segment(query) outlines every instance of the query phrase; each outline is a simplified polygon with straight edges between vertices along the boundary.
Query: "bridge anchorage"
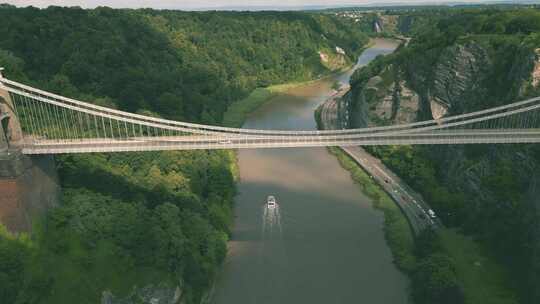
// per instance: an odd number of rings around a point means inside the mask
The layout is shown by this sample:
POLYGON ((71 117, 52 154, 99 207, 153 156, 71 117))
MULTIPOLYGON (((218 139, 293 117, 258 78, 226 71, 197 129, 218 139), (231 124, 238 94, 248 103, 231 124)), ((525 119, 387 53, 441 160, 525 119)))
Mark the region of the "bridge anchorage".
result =
MULTIPOLYGON (((21 147, 24 143, 22 130, 15 112, 14 104, 8 91, 4 90, 0 82, 0 178, 11 178, 19 176, 24 172, 29 165, 28 160, 23 157, 21 147)), ((0 68, 0 79, 3 79, 2 74, 3 68, 0 68)))
MULTIPOLYGON (((22 144, 23 137, 21 128, 17 118, 15 114, 14 105, 11 100, 9 93, 1 88, 1 82, 0 84, 0 151, 6 152, 9 149, 11 144, 15 146, 22 144)), ((0 68, 0 79, 2 79, 2 74, 3 68, 0 68)))
POLYGON ((45 154, 175 150, 250 148, 312 147, 333 146, 426 144, 540 143, 540 97, 470 113, 414 123, 382 127, 373 127, 357 129, 318 131, 295 131, 240 129, 181 122, 140 115, 99 106, 44 91, 4 78, 0 75, 0 93, 2 104, 4 136, 0 148, 16 147, 25 154, 45 154))

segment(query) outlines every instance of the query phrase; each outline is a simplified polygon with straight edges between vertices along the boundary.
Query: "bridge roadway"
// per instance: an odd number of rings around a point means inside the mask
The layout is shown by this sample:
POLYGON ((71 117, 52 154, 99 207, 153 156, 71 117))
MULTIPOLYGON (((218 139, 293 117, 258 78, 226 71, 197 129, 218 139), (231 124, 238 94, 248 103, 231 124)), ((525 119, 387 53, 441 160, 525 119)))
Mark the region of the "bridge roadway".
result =
POLYGON ((341 135, 325 136, 246 136, 242 137, 236 136, 204 136, 138 137, 122 139, 112 139, 108 138, 98 139, 58 140, 37 139, 27 138, 22 150, 23 154, 52 154, 75 153, 110 152, 149 151, 178 150, 257 148, 313 147, 338 146, 376 145, 445 144, 518 143, 540 143, 540 129, 492 129, 490 130, 436 130, 424 133, 380 134, 341 135))

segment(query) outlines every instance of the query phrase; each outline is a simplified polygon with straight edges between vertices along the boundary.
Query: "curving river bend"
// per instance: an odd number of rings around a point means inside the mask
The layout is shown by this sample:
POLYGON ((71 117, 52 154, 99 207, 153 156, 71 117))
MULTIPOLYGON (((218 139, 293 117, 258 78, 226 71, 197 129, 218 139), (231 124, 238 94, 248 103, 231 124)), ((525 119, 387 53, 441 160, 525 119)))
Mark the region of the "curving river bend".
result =
MULTIPOLYGON (((358 186, 353 183, 348 172, 341 168, 336 158, 328 153, 325 148, 239 150, 240 177, 239 194, 236 200, 235 225, 224 269, 216 284, 213 300, 215 304, 294 303, 324 304, 335 303, 396 304, 407 303, 407 279, 392 263, 391 253, 384 239, 382 213, 373 209, 371 200, 361 193, 358 186), (265 210, 263 206, 268 195, 275 195, 279 206, 274 210, 265 210)), ((314 110, 332 94, 331 86, 336 80, 347 84, 353 70, 342 74, 291 90, 285 94, 275 97, 250 116, 243 127, 262 129, 316 129, 314 110)), ((379 39, 360 56, 357 67, 367 64, 378 55, 392 52, 398 45, 393 41, 379 39)))

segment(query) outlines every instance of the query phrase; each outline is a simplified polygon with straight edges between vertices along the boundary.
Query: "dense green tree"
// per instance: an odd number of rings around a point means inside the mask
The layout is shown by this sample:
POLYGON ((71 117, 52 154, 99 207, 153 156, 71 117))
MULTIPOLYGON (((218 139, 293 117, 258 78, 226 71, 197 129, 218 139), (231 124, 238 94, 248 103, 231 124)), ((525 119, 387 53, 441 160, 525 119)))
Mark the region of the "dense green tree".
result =
POLYGON ((179 207, 169 203, 164 204, 160 205, 154 210, 153 220, 151 224, 152 237, 156 243, 155 251, 156 253, 156 264, 166 268, 166 269, 174 272, 178 271, 182 268, 183 256, 184 255, 186 239, 182 231, 180 213, 179 207))
POLYGON ((24 280, 25 266, 25 261, 31 253, 31 249, 21 240, 11 237, 6 231, 4 226, 0 225, 0 298, 7 303, 15 303, 24 280))
POLYGON ((434 254, 420 261, 413 275, 413 296, 417 303, 457 304, 464 303, 464 297, 463 292, 459 284, 456 276, 454 264, 450 258, 442 254, 434 254))

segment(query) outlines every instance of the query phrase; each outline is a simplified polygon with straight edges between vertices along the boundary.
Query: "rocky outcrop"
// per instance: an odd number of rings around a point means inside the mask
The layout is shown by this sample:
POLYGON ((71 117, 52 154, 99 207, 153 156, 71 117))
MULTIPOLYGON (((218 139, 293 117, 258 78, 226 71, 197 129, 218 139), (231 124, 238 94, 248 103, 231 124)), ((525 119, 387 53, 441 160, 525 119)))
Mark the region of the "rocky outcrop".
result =
POLYGON ((486 71, 491 64, 486 50, 474 42, 470 42, 464 45, 457 44, 446 49, 441 55, 434 72, 434 78, 429 97, 431 104, 435 103, 440 106, 430 107, 435 110, 437 114, 433 116, 439 116, 443 113, 448 111, 441 111, 441 107, 448 109, 455 113, 464 111, 467 107, 467 103, 471 95, 477 91, 487 74, 486 71))
POLYGON ((328 55, 327 55, 324 53, 320 51, 318 52, 321 62, 323 63, 327 63, 329 59, 328 60, 328 55))
POLYGON ((381 33, 383 30, 383 28, 381 24, 380 20, 375 20, 373 24, 373 31, 376 33, 381 33))
POLYGON ((342 69, 346 67, 349 63, 348 59, 343 49, 337 46, 336 46, 334 51, 327 52, 319 51, 318 53, 320 60, 321 64, 326 68, 331 71, 337 71, 342 69))
MULTIPOLYGON (((393 118, 395 114, 394 111, 394 98, 395 84, 390 85, 392 86, 379 88, 375 87, 371 87, 375 92, 380 91, 381 93, 376 96, 376 100, 372 100, 372 109, 375 108, 371 113, 375 115, 371 118, 376 118, 381 124, 385 124, 393 118)), ((373 80, 381 77, 376 76, 369 81, 374 82, 373 80)), ((371 119, 372 122, 375 119, 371 119)), ((371 122, 370 125, 374 125, 371 122)))
POLYGON ((181 285, 174 287, 166 283, 162 283, 157 285, 148 285, 141 288, 135 287, 133 289, 126 297, 117 297, 110 291, 103 291, 101 299, 101 304, 183 304, 182 297, 182 290, 180 286, 181 285))
POLYGON ((405 81, 401 81, 396 84, 397 93, 394 96, 395 108, 396 114, 394 120, 394 124, 403 124, 415 122, 417 119, 420 108, 420 98, 418 94, 406 86, 405 81))
POLYGON ((434 99, 430 99, 430 109, 433 119, 437 120, 442 118, 448 114, 448 106, 439 102, 434 99))
POLYGON ((420 96, 414 91, 408 87, 405 81, 396 76, 396 72, 391 66, 382 71, 379 75, 370 78, 360 90, 357 88, 350 93, 345 98, 354 99, 352 107, 349 107, 352 119, 351 126, 357 127, 410 123, 416 121, 420 107, 420 96))
POLYGON ((397 33, 398 29, 398 21, 399 17, 397 15, 393 15, 377 14, 377 16, 373 22, 373 31, 377 33, 393 33, 393 34, 397 33))
POLYGON ((532 75, 532 80, 531 82, 533 87, 538 87, 540 83, 540 48, 537 48, 535 51, 536 58, 532 75))

